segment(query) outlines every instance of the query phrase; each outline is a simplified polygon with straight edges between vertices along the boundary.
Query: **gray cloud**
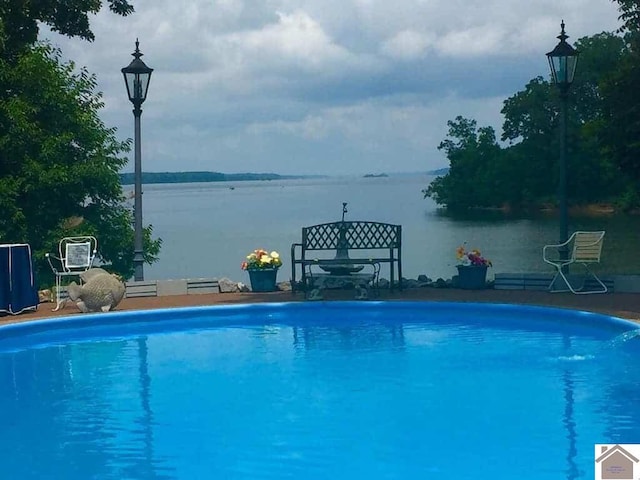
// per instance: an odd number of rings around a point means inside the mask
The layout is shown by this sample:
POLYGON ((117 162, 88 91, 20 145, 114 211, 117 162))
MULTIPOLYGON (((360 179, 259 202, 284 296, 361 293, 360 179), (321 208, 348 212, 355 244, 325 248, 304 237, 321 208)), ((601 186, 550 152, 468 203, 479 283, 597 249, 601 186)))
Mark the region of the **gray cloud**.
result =
POLYGON ((564 19, 572 40, 617 28, 617 10, 610 0, 567 0, 560 5, 550 0, 530 2, 446 0, 399 0, 392 2, 369 0, 134 0, 136 14, 122 19, 104 10, 91 20, 97 41, 90 43, 62 38, 43 29, 42 35, 61 47, 66 57, 96 73, 106 105, 102 115, 106 125, 117 127, 121 138, 133 136, 133 118, 119 69, 129 63, 136 36, 148 65, 155 69, 143 115, 143 161, 145 170, 272 171, 282 173, 333 173, 338 174, 426 170, 447 164, 437 146, 446 134, 446 122, 459 114, 500 129, 502 101, 522 88, 532 77, 549 74, 544 54, 556 45, 560 19, 564 19))

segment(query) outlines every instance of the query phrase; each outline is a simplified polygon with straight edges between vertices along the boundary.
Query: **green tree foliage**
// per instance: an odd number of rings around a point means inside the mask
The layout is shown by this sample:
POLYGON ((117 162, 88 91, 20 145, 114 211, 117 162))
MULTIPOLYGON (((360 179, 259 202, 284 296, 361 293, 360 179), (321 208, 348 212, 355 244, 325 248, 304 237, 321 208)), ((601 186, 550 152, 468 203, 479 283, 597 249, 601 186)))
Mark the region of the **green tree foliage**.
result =
POLYGON ((569 160, 571 171, 568 188, 570 197, 576 202, 590 202, 614 198, 631 186, 630 177, 620 170, 618 161, 606 150, 602 130, 609 122, 607 118, 607 104, 610 100, 605 87, 612 77, 616 76, 629 54, 629 50, 623 38, 611 33, 604 33, 580 39, 576 42, 576 47, 581 52, 575 82, 570 97, 571 110, 569 130, 569 144, 572 148, 569 160))
POLYGON ((553 121, 556 111, 550 92, 549 84, 539 76, 527 84, 524 91, 518 93, 504 101, 501 113, 505 116, 502 139, 509 142, 510 148, 506 149, 510 164, 508 175, 511 185, 510 196, 503 201, 514 207, 525 207, 550 197, 555 193, 557 181, 553 181, 558 149, 553 121))
POLYGON ((89 26, 89 14, 94 14, 98 12, 104 3, 108 3, 110 10, 117 14, 125 16, 130 14, 135 10, 128 0, 109 0, 105 2, 101 0, 0 0, 0 23, 3 36, 0 53, 6 58, 15 58, 22 49, 35 44, 39 32, 38 22, 48 25, 52 30, 71 37, 78 37, 91 41, 95 38, 89 26))
MULTIPOLYGON (((0 0, 0 212, 0 241, 5 242, 27 242, 32 246, 40 283, 45 284, 51 281, 51 273, 44 259, 45 252, 55 252, 60 237, 91 233, 99 239, 99 254, 103 262, 111 265, 110 269, 128 279, 133 274, 133 216, 123 197, 118 171, 127 161, 123 155, 130 149, 130 141, 118 142, 115 137, 115 130, 104 125, 97 114, 103 106, 100 93, 95 92, 96 79, 83 68, 77 74, 73 63, 61 63, 60 52, 45 44, 36 44, 40 23, 61 34, 90 41, 95 38, 89 24, 89 15, 97 13, 105 3, 113 13, 125 16, 133 12, 130 0, 0 0)), ((151 239, 151 226, 144 228, 145 262, 157 261, 161 241, 151 239)))
MULTIPOLYGON (((50 269, 45 265, 44 252, 55 252, 60 238, 80 234, 93 234, 99 239, 99 254, 103 261, 112 265, 112 270, 129 279, 133 271, 133 241, 132 212, 124 202, 118 172, 127 162, 123 154, 129 150, 130 142, 117 142, 114 129, 106 127, 99 118, 99 111, 103 106, 100 94, 95 92, 96 79, 83 68, 76 74, 73 63, 61 63, 59 51, 45 44, 38 44, 23 51, 12 65, 0 58, 0 173, 0 238, 3 243, 26 242, 32 246, 40 281, 45 284, 50 280, 50 269)), ((151 226, 144 231, 146 262, 157 260, 161 240, 151 240, 151 226)))
POLYGON ((594 128, 594 133, 602 137, 602 149, 622 171, 631 177, 634 182, 633 188, 627 191, 625 197, 634 202, 638 202, 640 186, 640 95, 638 91, 638 81, 640 81, 640 2, 636 0, 618 0, 620 15, 619 19, 624 22, 618 31, 625 34, 624 39, 626 49, 625 54, 620 60, 619 67, 607 78, 602 82, 603 108, 603 121, 594 128))
POLYGON ((618 32, 637 31, 640 29, 640 1, 636 0, 614 0, 614 3, 618 3, 620 15, 619 19, 623 21, 623 23, 618 32))
POLYGON ((494 206, 497 200, 495 194, 496 187, 500 177, 495 174, 494 170, 500 163, 501 151, 496 139, 494 130, 490 127, 478 128, 475 120, 471 120, 458 116, 455 120, 448 122, 449 129, 448 137, 437 147, 445 152, 450 162, 450 169, 447 175, 438 178, 423 192, 425 196, 432 197, 438 204, 446 204, 448 208, 455 210, 464 209, 476 206, 494 206))
MULTIPOLYGON (((507 145, 503 148, 494 143, 474 141, 476 126, 472 120, 450 122, 449 138, 441 144, 451 164, 449 175, 436 180, 423 192, 448 208, 503 207, 528 208, 555 201, 557 197, 560 147, 560 102, 558 89, 540 76, 530 81, 523 90, 504 101, 502 112, 504 119, 502 140, 507 145), (482 169, 466 168, 470 165, 482 165, 482 169), (465 180, 460 182, 460 172, 464 172, 465 180)), ((629 56, 629 47, 621 37, 607 32, 578 40, 575 46, 581 52, 576 77, 568 99, 568 191, 570 203, 582 203, 608 201, 629 189, 630 179, 619 171, 621 163, 604 142, 605 132, 621 135, 610 120, 612 111, 621 112, 619 108, 610 106, 612 99, 604 87, 619 75, 629 56)), ((625 149, 629 150, 640 145, 637 134, 634 145, 629 133, 625 149)), ((628 154, 629 162, 640 157, 628 154)), ((618 145, 619 137, 609 143, 618 145)))
POLYGON ((600 136, 602 151, 607 155, 628 175, 638 184, 640 183, 640 95, 638 88, 640 77, 640 56, 634 52, 624 60, 619 70, 604 82, 602 90, 605 99, 603 110, 603 121, 594 126, 594 133, 600 136))
MULTIPOLYGON (((609 33, 603 33, 578 40, 575 45, 580 52, 579 66, 568 100, 568 167, 570 171, 568 189, 569 199, 574 203, 581 203, 605 200, 617 194, 625 182, 608 156, 602 154, 598 136, 594 134, 597 125, 602 122, 603 110, 601 83, 617 69, 624 52, 624 43, 621 38, 609 33)), ((560 99, 557 87, 539 77, 528 83, 525 90, 504 101, 502 112, 505 118, 502 139, 510 142, 517 155, 513 161, 523 162, 521 167, 512 170, 523 186, 523 205, 555 200, 558 181, 558 162, 560 151, 560 99)))

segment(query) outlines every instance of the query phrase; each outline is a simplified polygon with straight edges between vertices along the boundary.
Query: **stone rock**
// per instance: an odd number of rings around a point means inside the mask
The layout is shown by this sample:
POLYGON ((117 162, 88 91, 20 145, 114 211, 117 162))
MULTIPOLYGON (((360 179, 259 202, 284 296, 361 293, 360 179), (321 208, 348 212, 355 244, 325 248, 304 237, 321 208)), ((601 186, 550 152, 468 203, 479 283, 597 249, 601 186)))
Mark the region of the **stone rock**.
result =
POLYGON ((419 286, 418 281, 414 279, 409 279, 403 278, 403 282, 402 283, 404 288, 412 289, 414 288, 418 288, 419 286))
POLYGON ((220 293, 237 293, 241 291, 238 283, 231 280, 225 277, 218 281, 220 293))
POLYGON ((314 288, 309 294, 307 298, 307 300, 323 300, 322 290, 318 288, 314 288))
POLYGON ((39 303, 43 303, 52 302, 53 300, 52 295, 52 291, 49 289, 38 290, 39 303))
POLYGON ((447 282, 443 279, 442 278, 438 278, 433 284, 433 287, 438 288, 448 288, 449 286, 447 282))
POLYGON ((115 275, 110 274, 104 271, 100 272, 95 272, 89 275, 85 284, 81 285, 71 282, 68 287, 68 291, 69 299, 75 302, 78 307, 83 313, 103 311, 104 312, 112 310, 118 305, 124 296, 125 292, 125 284, 115 275))
POLYGON ((366 300, 370 297, 369 296, 367 288, 364 287, 358 284, 355 286, 356 294, 355 299, 358 300, 366 300))
POLYGON ((426 275, 422 274, 417 277, 417 281, 420 283, 427 284, 431 283, 433 281, 426 275))

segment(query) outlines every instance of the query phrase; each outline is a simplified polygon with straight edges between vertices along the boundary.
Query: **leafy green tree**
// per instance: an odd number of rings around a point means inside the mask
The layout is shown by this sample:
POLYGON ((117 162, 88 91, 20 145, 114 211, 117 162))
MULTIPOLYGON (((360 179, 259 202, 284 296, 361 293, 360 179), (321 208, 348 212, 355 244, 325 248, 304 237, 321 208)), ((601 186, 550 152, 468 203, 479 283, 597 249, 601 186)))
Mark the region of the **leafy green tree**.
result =
MULTIPOLYGON (((89 24, 89 15, 97 13, 105 3, 113 13, 125 16, 134 12, 130 0, 0 0, 0 212, 0 240, 7 242, 28 242, 32 247, 40 280, 44 285, 51 280, 50 269, 45 265, 44 252, 55 252, 60 237, 91 233, 99 239, 99 254, 104 262, 111 265, 111 270, 129 279, 133 271, 133 215, 122 194, 118 171, 127 161, 123 154, 129 151, 130 141, 118 142, 115 137, 115 130, 104 125, 97 114, 103 106, 100 93, 95 92, 96 79, 83 68, 76 74, 73 63, 62 64, 59 52, 48 45, 36 43, 40 24, 48 25, 52 30, 71 37, 79 37, 89 41, 95 39, 89 24)), ((157 261, 161 240, 152 240, 152 227, 144 228, 145 262, 157 261)))
MULTIPOLYGON (((630 207, 637 206, 640 188, 640 95, 638 91, 638 83, 640 79, 640 26, 629 19, 623 28, 627 31, 624 37, 625 54, 620 58, 618 67, 611 75, 604 79, 601 86, 603 99, 603 117, 601 122, 594 126, 594 133, 601 138, 601 149, 619 168, 634 181, 633 189, 627 192, 626 198, 631 200, 630 207)), ((638 6, 636 2, 622 2, 630 8, 626 11, 631 19, 638 19, 638 6)))
POLYGON ((640 2, 637 0, 613 0, 614 2, 619 4, 619 9, 620 15, 619 19, 623 21, 623 23, 618 32, 637 31, 640 29, 640 2))
MULTIPOLYGON (((424 192, 439 203, 455 209, 475 207, 510 207, 521 209, 556 202, 558 179, 560 101, 558 89, 540 76, 531 80, 522 91, 505 100, 501 111, 504 116, 502 141, 509 145, 501 150, 485 133, 485 141, 477 142, 480 137, 474 121, 459 118, 450 125, 449 138, 439 146, 447 153, 451 166, 449 175, 438 179, 424 192)), ((622 38, 609 32, 579 39, 575 46, 581 53, 575 81, 568 99, 568 161, 569 165, 568 188, 569 200, 573 203, 608 201, 623 194, 626 203, 630 203, 634 197, 627 193, 631 184, 627 176, 622 173, 618 165, 625 165, 612 154, 612 147, 605 148, 606 132, 611 138, 610 144, 626 151, 633 149, 635 144, 629 136, 624 143, 620 143, 626 131, 610 120, 614 114, 621 115, 624 99, 620 96, 618 105, 611 104, 614 97, 603 87, 614 78, 619 78, 621 67, 627 64, 630 49, 622 38)), ((628 155, 629 164, 639 156, 628 155)), ((629 120, 628 127, 634 129, 633 123, 629 120)))
MULTIPOLYGON (((607 200, 621 191, 628 182, 619 172, 609 156, 603 154, 600 137, 596 134, 597 126, 603 122, 603 106, 602 83, 617 70, 625 53, 624 42, 620 37, 610 33, 603 33, 579 39, 574 46, 581 52, 575 80, 568 98, 568 161, 569 165, 568 190, 570 202, 581 203, 607 200)), ((519 170, 527 199, 540 202, 555 201, 558 176, 560 102, 558 88, 539 77, 528 83, 525 90, 506 100, 502 110, 505 120, 503 127, 503 140, 508 140, 512 145, 517 142, 521 160, 527 162, 519 170)))
POLYGON ((91 41, 95 38, 89 26, 89 15, 98 13, 103 3, 108 3, 110 10, 117 14, 125 16, 133 13, 134 9, 129 0, 109 0, 105 2, 101 0, 0 0, 0 22, 3 39, 0 44, 2 56, 14 59, 22 49, 34 44, 37 40, 39 29, 39 22, 48 25, 52 30, 71 37, 78 37, 91 41))
POLYGON ((557 113, 550 92, 550 85, 540 77, 536 77, 527 84, 524 90, 505 100, 501 113, 505 116, 502 139, 510 144, 509 152, 510 166, 508 173, 511 182, 518 184, 520 188, 510 188, 513 192, 509 201, 514 206, 521 207, 547 201, 555 195, 557 182, 556 168, 558 147, 553 119, 557 113))
MULTIPOLYGON (((0 237, 3 242, 28 242, 33 250, 41 283, 50 281, 50 269, 45 265, 44 252, 54 252, 61 237, 79 234, 95 234, 99 241, 99 253, 103 261, 112 265, 112 270, 129 279, 133 271, 133 241, 132 212, 124 202, 118 172, 128 161, 123 155, 130 149, 130 141, 118 142, 113 128, 107 128, 99 118, 99 111, 103 106, 100 93, 95 93, 96 79, 83 68, 76 74, 74 63, 62 63, 59 51, 46 44, 38 44, 24 50, 13 65, 0 59, 0 116, 0 212, 0 237)), ((151 239, 151 226, 144 231, 146 262, 156 261, 161 241, 151 239)))
POLYGON ((614 0, 619 5, 620 19, 623 23, 617 32, 624 34, 625 54, 620 60, 618 68, 607 78, 603 80, 601 87, 603 99, 603 120, 593 128, 593 133, 601 138, 601 149, 619 169, 632 179, 633 184, 625 190, 623 197, 628 208, 640 206, 640 98, 637 87, 640 76, 640 2, 636 0, 614 0))
POLYGON ((636 185, 640 185, 640 96, 638 92, 638 83, 640 79, 640 56, 634 53, 625 59, 621 68, 604 83, 603 92, 605 99, 604 104, 603 121, 596 125, 595 131, 602 139, 602 149, 622 171, 634 179, 636 185))
POLYGON ((500 197, 496 195, 497 184, 499 177, 492 172, 496 165, 500 164, 501 149, 497 143, 494 130, 490 127, 478 128, 476 121, 457 116, 455 120, 448 122, 449 129, 447 138, 437 147, 445 152, 450 163, 450 169, 447 175, 435 179, 423 192, 425 197, 431 197, 439 204, 446 204, 448 209, 457 210, 467 209, 473 207, 489 207, 496 206, 500 201, 500 197))

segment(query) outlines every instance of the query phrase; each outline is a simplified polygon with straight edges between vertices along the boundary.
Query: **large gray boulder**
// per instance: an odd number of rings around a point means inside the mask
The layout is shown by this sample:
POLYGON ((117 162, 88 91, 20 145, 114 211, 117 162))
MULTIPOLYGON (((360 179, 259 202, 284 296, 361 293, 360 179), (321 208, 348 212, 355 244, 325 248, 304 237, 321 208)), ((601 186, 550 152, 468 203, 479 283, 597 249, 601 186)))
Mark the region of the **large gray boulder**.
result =
POLYGON ((90 269, 81 277, 87 282, 82 285, 78 285, 74 282, 71 282, 68 287, 69 298, 74 301, 80 310, 84 313, 101 311, 104 312, 112 310, 118 305, 123 298, 125 293, 125 285, 120 278, 101 269, 90 269))

